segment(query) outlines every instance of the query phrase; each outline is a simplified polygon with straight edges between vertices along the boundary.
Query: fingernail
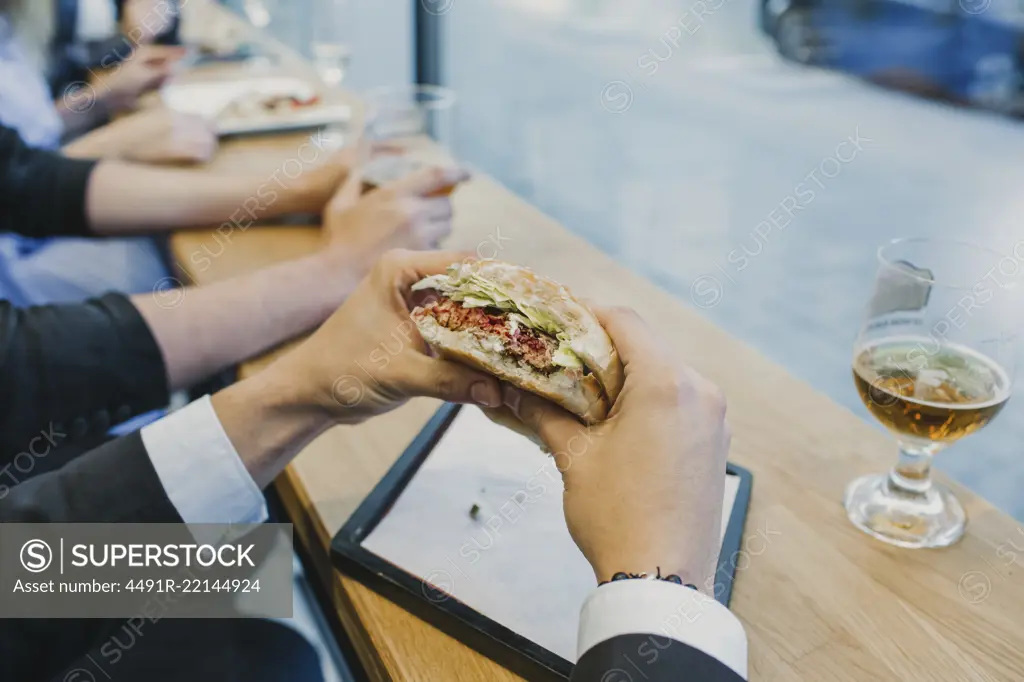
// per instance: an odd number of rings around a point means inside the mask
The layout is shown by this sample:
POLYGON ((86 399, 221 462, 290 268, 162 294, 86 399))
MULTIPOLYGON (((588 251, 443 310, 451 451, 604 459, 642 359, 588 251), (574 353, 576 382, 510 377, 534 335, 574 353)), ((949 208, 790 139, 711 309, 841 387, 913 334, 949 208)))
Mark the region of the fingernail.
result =
POLYGON ((461 167, 455 166, 453 167, 449 167, 445 169, 445 177, 451 184, 455 184, 463 182, 469 179, 470 175, 468 171, 461 167))
POLYGON ((485 382, 479 382, 473 384, 470 389, 470 395, 474 402, 485 407, 497 407, 501 404, 500 400, 496 398, 489 384, 485 382))
POLYGON ((503 404, 507 406, 518 416, 521 398, 521 394, 514 388, 508 385, 504 385, 502 389, 503 404))

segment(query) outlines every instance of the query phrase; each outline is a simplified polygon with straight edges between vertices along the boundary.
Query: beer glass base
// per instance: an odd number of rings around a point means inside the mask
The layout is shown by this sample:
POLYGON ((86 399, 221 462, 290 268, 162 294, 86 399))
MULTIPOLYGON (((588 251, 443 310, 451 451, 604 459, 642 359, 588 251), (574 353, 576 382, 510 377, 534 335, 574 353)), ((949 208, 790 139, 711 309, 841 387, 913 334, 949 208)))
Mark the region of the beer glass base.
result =
POLYGON ((966 515, 962 506, 950 490, 937 484, 922 492, 909 492, 893 486, 887 474, 874 474, 861 477, 851 482, 846 490, 844 503, 849 519, 860 529, 878 539, 893 545, 909 548, 934 548, 952 545, 962 537, 966 524, 966 515))

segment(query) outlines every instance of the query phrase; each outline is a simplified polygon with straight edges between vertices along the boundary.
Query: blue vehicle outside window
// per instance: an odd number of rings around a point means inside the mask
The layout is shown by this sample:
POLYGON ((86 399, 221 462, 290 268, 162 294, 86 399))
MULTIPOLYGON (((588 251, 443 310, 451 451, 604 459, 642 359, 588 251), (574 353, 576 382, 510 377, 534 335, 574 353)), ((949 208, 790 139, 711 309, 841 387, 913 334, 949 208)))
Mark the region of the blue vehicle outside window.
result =
POLYGON ((1017 115, 1024 114, 1024 78, 1022 74, 1022 49, 1024 42, 1024 1, 1010 0, 764 0, 761 26, 775 41, 780 53, 787 59, 835 69, 884 84, 963 103, 967 103, 1017 115))

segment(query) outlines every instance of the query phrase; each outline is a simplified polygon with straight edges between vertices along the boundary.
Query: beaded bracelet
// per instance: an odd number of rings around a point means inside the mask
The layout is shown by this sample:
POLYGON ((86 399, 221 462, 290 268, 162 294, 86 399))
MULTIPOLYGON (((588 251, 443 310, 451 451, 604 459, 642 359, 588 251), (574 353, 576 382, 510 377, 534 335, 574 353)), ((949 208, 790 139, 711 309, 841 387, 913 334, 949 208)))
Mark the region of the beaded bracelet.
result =
POLYGON ((693 584, 684 584, 678 575, 673 574, 662 576, 660 571, 660 567, 656 567, 658 572, 653 577, 645 572, 637 573, 617 572, 612 576, 610 580, 599 582, 600 586, 616 581, 630 579, 637 579, 660 580, 677 584, 687 587, 696 591, 697 587, 693 584))

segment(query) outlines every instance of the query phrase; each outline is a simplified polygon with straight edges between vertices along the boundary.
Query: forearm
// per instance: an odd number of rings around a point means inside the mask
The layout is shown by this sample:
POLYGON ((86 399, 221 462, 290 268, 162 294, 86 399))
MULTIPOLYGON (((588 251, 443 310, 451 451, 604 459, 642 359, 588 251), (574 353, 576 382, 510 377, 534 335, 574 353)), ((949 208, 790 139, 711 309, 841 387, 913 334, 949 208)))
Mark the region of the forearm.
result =
POLYGON ((163 353, 171 388, 187 387, 218 370, 253 356, 318 325, 337 308, 359 281, 361 270, 336 251, 328 250, 299 260, 284 263, 247 275, 201 287, 190 287, 179 291, 136 295, 132 300, 148 324, 163 353))
POLYGON ((85 134, 64 145, 61 150, 64 156, 72 158, 89 159, 95 159, 110 158, 108 142, 105 126, 85 134))
POLYGON ((311 383, 289 375, 290 369, 280 365, 236 384, 214 395, 212 403, 224 430, 253 480, 261 488, 266 487, 305 446, 333 424, 328 414, 298 388, 311 383))
POLYGON ((65 89, 62 95, 54 101, 55 108, 62 121, 65 136, 73 136, 84 133, 103 124, 109 118, 109 110, 102 98, 96 96, 96 89, 86 85, 72 84, 65 89))
POLYGON ((194 170, 159 168, 110 160, 100 163, 93 171, 87 192, 86 213, 93 232, 100 234, 120 234, 217 224, 230 220, 249 223, 298 209, 286 184, 271 177, 252 174, 221 174, 199 169, 194 170))

